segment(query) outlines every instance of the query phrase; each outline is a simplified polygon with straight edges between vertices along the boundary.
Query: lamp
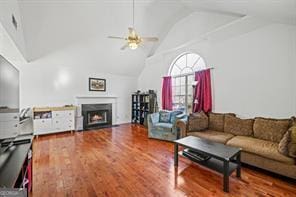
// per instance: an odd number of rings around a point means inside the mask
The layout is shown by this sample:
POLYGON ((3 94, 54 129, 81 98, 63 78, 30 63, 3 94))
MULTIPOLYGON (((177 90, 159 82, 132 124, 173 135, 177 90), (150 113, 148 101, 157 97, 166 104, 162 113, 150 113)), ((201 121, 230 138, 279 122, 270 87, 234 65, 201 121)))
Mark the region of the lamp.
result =
POLYGON ((134 50, 138 48, 138 44, 135 42, 131 42, 128 44, 130 49, 134 50))

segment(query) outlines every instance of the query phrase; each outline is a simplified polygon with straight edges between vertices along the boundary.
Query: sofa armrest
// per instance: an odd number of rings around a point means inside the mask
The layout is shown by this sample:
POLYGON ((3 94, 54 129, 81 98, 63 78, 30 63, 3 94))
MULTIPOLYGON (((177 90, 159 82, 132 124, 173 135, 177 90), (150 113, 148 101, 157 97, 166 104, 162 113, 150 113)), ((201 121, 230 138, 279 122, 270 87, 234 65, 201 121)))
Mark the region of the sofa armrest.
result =
POLYGON ((180 134, 180 138, 186 137, 187 135, 187 119, 178 119, 176 122, 176 126, 178 130, 179 128, 180 134))
POLYGON ((148 120, 151 124, 151 126, 154 125, 159 122, 159 113, 152 113, 154 114, 149 114, 148 117, 149 117, 148 120))

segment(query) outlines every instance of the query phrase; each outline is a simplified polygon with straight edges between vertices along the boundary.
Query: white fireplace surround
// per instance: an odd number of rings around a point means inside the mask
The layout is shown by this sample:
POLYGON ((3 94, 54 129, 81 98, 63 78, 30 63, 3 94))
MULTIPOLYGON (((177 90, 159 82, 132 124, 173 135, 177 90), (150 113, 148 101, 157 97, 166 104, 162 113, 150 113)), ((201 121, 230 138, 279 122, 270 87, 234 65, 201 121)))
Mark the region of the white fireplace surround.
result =
POLYGON ((112 104, 112 123, 113 125, 118 123, 118 117, 119 119, 117 112, 117 96, 96 96, 89 95, 85 96, 77 96, 75 97, 75 101, 77 108, 76 116, 78 117, 82 116, 82 104, 112 104))

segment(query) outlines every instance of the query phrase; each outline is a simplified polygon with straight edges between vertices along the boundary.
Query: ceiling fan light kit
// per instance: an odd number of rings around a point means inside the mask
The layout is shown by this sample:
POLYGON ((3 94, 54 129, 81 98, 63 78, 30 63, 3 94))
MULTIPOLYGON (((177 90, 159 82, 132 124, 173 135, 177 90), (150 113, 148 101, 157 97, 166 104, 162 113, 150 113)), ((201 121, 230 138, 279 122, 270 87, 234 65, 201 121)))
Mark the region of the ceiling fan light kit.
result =
POLYGON ((134 50, 138 48, 138 44, 134 42, 132 42, 128 44, 130 49, 134 50))
POLYGON ((128 42, 120 49, 122 50, 126 49, 128 47, 133 50, 137 49, 141 43, 142 44, 144 42, 157 42, 158 40, 158 38, 156 37, 145 37, 141 38, 136 32, 134 27, 134 23, 135 17, 134 18, 135 8, 135 0, 133 0, 133 27, 128 27, 129 33, 127 38, 114 36, 110 36, 107 38, 116 39, 126 40, 128 42))

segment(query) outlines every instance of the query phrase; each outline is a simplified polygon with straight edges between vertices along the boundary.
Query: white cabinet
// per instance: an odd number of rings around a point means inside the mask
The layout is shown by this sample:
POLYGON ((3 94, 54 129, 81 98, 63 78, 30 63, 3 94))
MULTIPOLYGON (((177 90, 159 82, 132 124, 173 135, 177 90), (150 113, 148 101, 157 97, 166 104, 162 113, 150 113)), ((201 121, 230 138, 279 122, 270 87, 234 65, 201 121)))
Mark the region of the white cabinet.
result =
POLYGON ((73 131, 75 128, 75 108, 73 107, 62 107, 58 108, 34 108, 34 134, 36 135, 53 133, 67 131, 73 131), (37 118, 42 118, 40 119, 37 118))

